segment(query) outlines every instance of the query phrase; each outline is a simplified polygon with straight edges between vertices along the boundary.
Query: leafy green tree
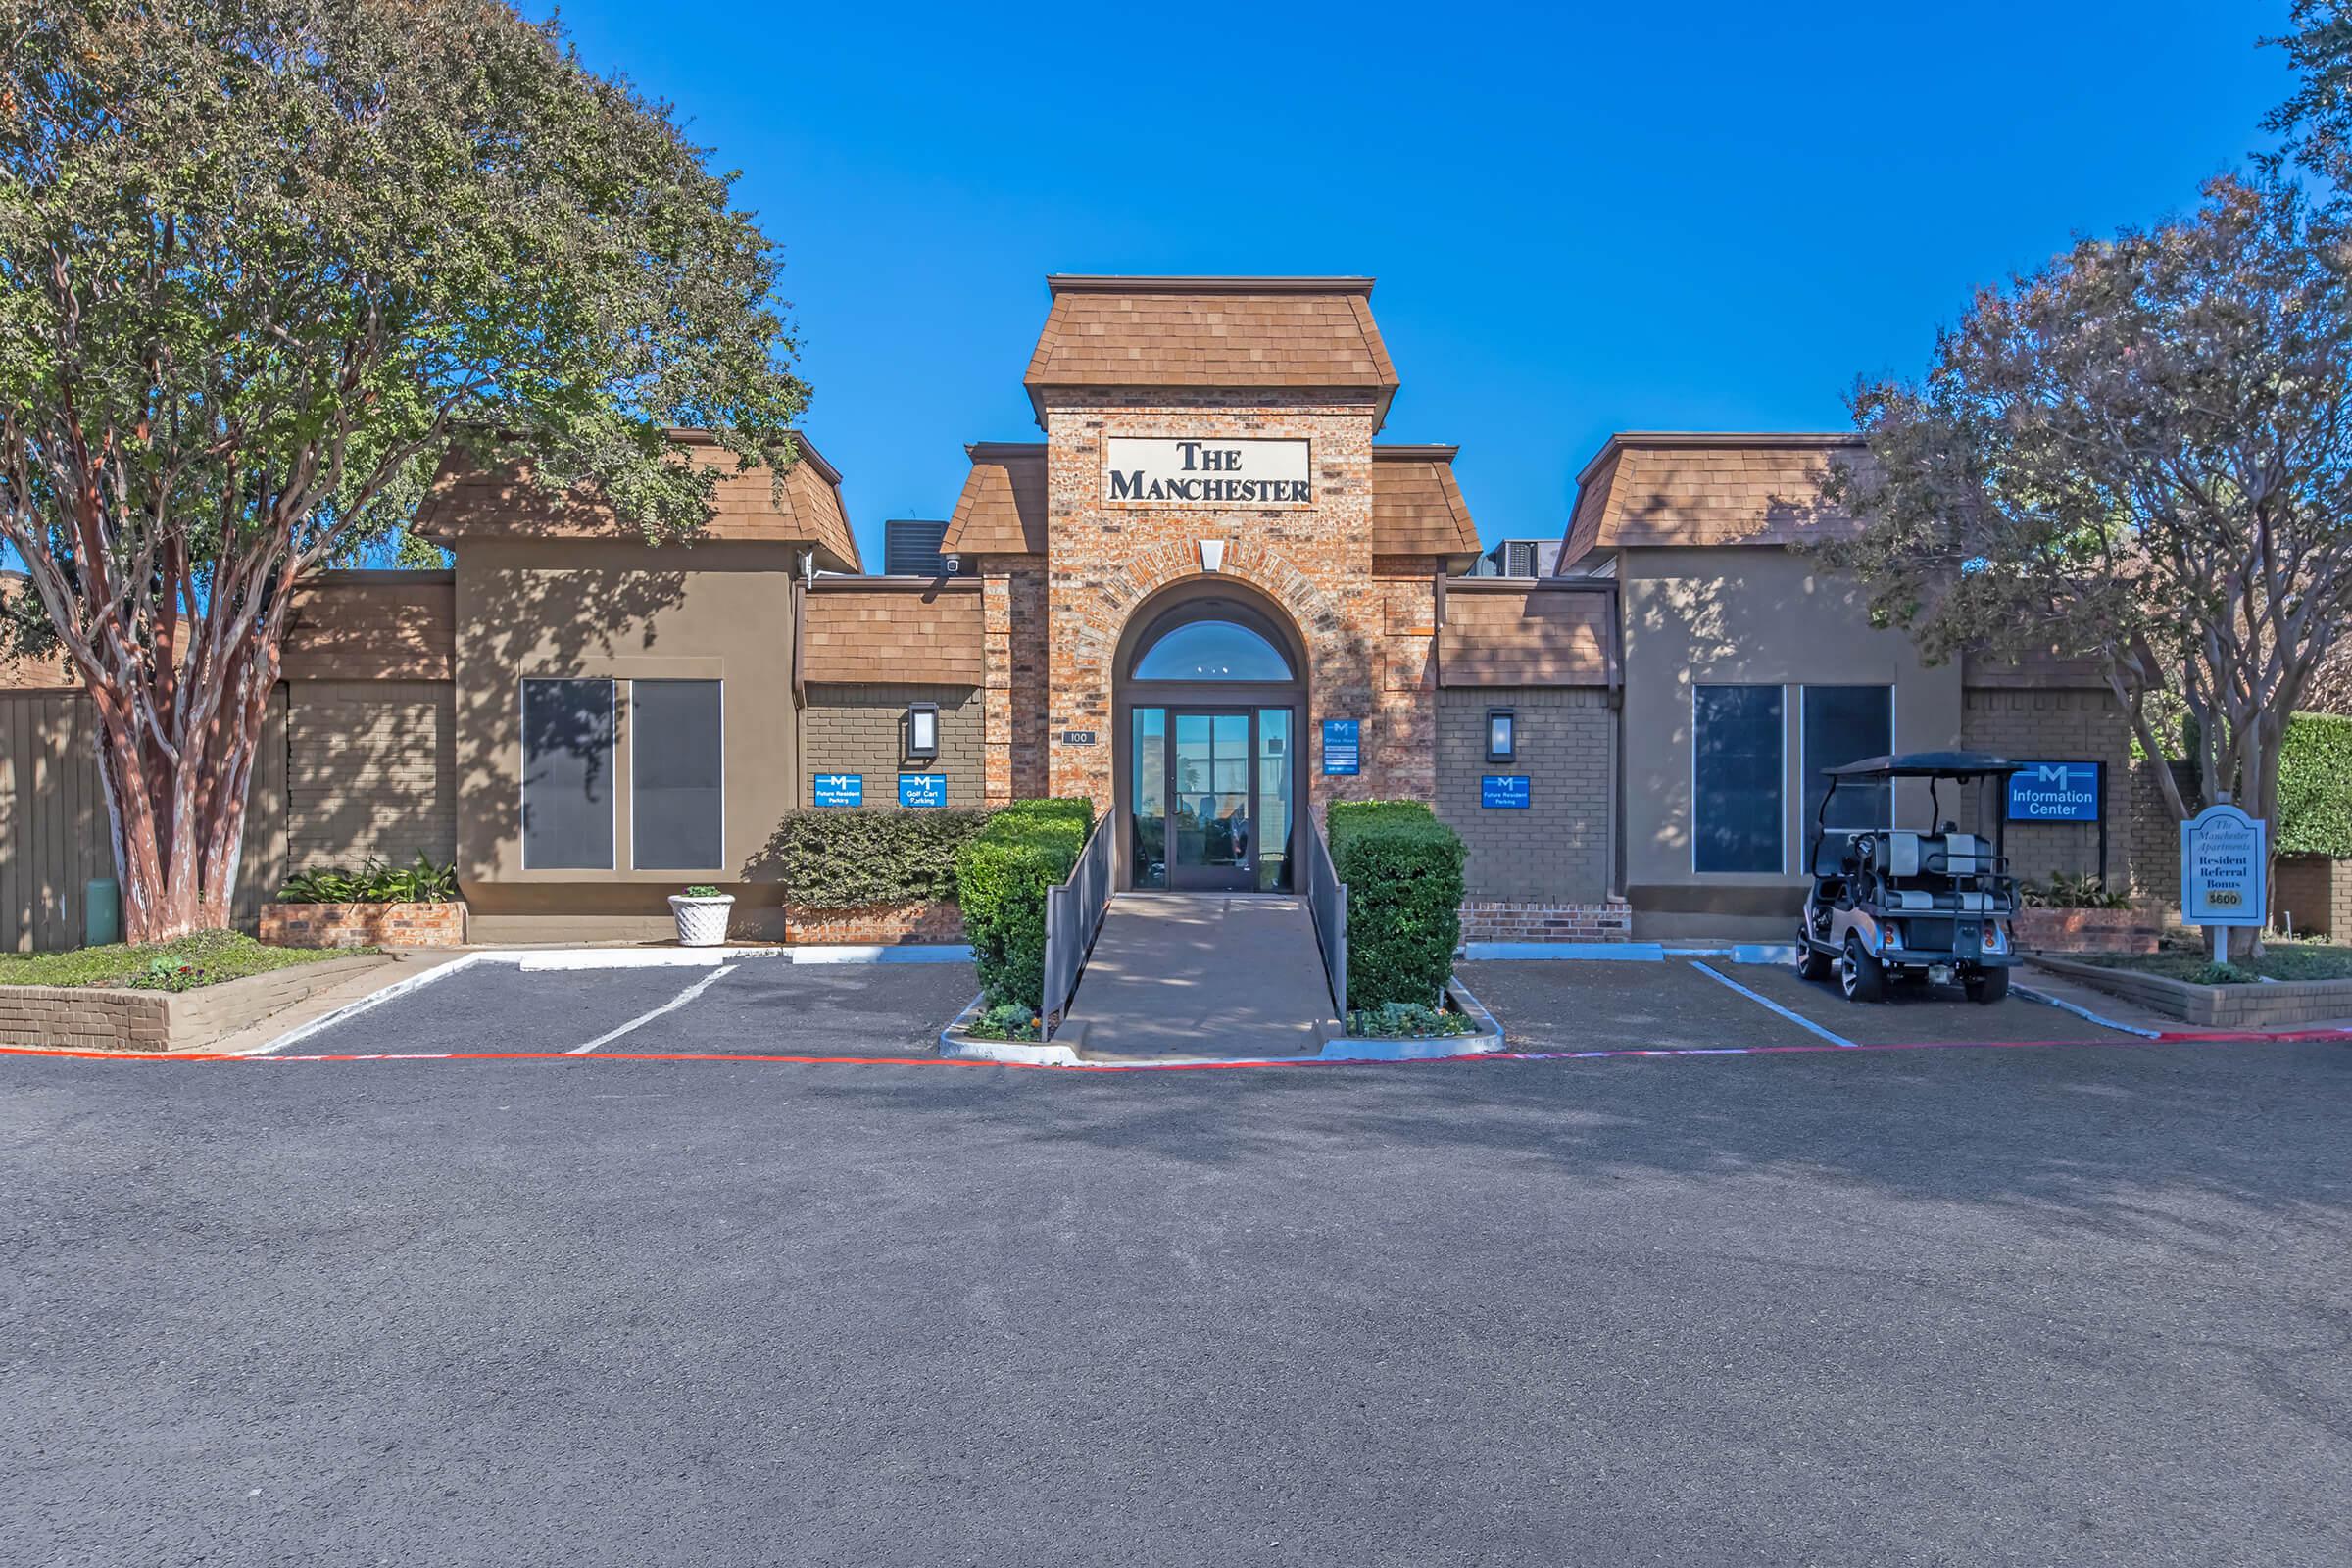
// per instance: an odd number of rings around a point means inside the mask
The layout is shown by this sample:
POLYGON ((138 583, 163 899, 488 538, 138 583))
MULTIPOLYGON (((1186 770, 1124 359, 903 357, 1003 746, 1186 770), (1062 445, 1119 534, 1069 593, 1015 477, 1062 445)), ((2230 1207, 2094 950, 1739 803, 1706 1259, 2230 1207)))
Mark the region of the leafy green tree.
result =
POLYGON ((39 611, 0 618, 61 648, 92 698, 129 936, 147 942, 228 921, 255 747, 277 671, 292 584, 314 566, 398 544, 400 526, 453 440, 486 463, 528 459, 532 481, 555 491, 592 481, 624 519, 650 533, 692 529, 708 519, 715 472, 679 462, 665 433, 677 425, 710 429, 740 464, 789 465, 792 423, 807 401, 775 296, 779 257, 663 107, 582 68, 555 24, 530 24, 500 0, 0 0, 0 535, 24 564, 39 611))
MULTIPOLYGON (((1932 658, 1977 648, 2004 658, 2051 652, 2094 661, 2150 754, 2173 757, 2190 744, 2206 797, 2228 790, 2251 812, 2275 816, 2281 735, 2352 605, 2352 296, 2344 220, 2286 177, 2217 179, 2193 213, 2143 231, 2082 242, 2039 270, 1979 294, 1920 381, 1865 383, 1853 403, 1870 454, 1832 482, 1867 522, 1859 537, 1827 553, 1866 581, 1879 619, 1911 626, 1932 658)), ((2189 808, 2167 769, 2156 774, 2176 814, 2189 808)))

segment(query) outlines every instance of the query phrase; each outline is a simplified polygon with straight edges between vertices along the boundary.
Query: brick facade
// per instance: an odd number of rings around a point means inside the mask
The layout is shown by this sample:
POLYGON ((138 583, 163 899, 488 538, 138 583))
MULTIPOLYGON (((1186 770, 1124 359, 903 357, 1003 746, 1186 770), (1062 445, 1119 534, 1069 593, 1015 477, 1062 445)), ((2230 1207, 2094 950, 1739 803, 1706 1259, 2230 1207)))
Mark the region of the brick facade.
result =
POLYGON ((1578 911, 1609 904, 1613 838, 1614 714, 1598 688, 1448 688, 1437 703, 1437 809, 1467 845, 1466 889, 1473 903, 1524 905, 1548 921, 1552 910, 1578 911), (1494 706, 1513 710, 1517 756, 1508 763, 1486 760, 1486 717, 1494 706), (1530 804, 1526 808, 1484 808, 1481 781, 1490 773, 1528 777, 1530 804))
POLYGON ((454 693, 448 681, 320 680, 290 684, 287 734, 287 839, 290 869, 358 865, 370 856, 405 865, 420 854, 439 866, 455 860, 457 829, 454 693))
POLYGON ((269 904, 261 907, 258 940, 271 945, 307 949, 383 947, 444 948, 465 946, 467 910, 463 903, 434 904, 269 904))
POLYGON ((785 912, 786 942, 796 944, 900 945, 905 944, 960 944, 966 940, 959 907, 953 902, 875 906, 867 908, 811 910, 787 906, 785 912))
MULTIPOLYGON (((2133 762, 2128 719, 2104 690, 2075 689, 2043 690, 1970 687, 1964 694, 1962 747, 2021 760, 2098 760, 2104 766, 2108 838, 2108 884, 2119 890, 2145 880, 2135 876, 2133 762)), ((2007 823, 2006 844, 2013 870, 2021 879, 2043 880, 2054 872, 2092 874, 2098 870, 2098 828, 2091 823, 2007 823)), ((1978 820, 1973 790, 1963 802, 1960 819, 1969 829, 1992 838, 1996 820, 1978 820)))
POLYGON ((2286 856, 2275 861, 2272 898, 2273 919, 2283 927, 2290 922, 2295 934, 2324 937, 2336 942, 2352 941, 2352 861, 2317 856, 2286 856))
POLYGON ((938 772, 946 777, 949 807, 977 807, 989 801, 984 692, 968 687, 811 683, 804 711, 802 806, 813 805, 812 780, 816 774, 860 774, 864 780, 863 798, 866 808, 897 808, 897 776, 901 773, 938 772), (939 706, 939 757, 926 761, 905 757, 905 725, 909 703, 931 701, 939 706))

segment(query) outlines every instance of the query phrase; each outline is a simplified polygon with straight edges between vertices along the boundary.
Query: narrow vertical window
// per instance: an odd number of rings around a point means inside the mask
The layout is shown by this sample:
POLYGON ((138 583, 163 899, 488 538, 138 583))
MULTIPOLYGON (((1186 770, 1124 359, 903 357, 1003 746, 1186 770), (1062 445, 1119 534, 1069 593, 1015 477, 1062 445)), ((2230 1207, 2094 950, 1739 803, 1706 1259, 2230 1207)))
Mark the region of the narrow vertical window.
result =
POLYGON ((722 867, 724 858, 722 710, 721 682, 713 680, 636 680, 631 689, 631 811, 632 864, 639 869, 705 870, 722 867))
POLYGON ((1772 873, 1784 870, 1784 697, 1780 686, 1704 686, 1693 691, 1693 870, 1702 873, 1772 873))
MULTIPOLYGON (((1810 832, 1829 787, 1822 770, 1893 752, 1893 687, 1876 686, 1809 686, 1803 689, 1803 755, 1805 828, 1810 832)), ((1830 803, 1825 826, 1831 829, 1873 829, 1892 826, 1893 792, 1891 780, 1841 783, 1830 803)))
POLYGON ((608 679, 527 679, 521 682, 523 859, 525 869, 612 869, 614 863, 613 808, 614 683, 608 679))
POLYGON ((1138 889, 1159 889, 1167 886, 1166 846, 1166 709, 1138 707, 1131 711, 1132 821, 1132 883, 1138 889))

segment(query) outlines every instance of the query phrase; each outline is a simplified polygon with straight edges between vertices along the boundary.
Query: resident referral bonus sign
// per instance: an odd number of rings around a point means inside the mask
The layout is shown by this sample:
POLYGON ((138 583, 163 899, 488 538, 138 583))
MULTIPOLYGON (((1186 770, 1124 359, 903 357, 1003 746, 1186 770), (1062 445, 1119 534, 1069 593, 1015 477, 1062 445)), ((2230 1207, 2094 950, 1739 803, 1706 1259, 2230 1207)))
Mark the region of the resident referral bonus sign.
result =
POLYGON ((2182 917, 2185 923, 2209 926, 2261 926, 2267 915, 2267 825, 2231 805, 2215 805, 2181 825, 2182 917))
POLYGON ((1104 503, 1119 506, 1225 506, 1254 508, 1304 507, 1312 504, 1310 445, 1308 439, 1234 438, 1206 439, 1111 436, 1105 439, 1104 503))
POLYGON ((2011 821, 2098 822, 2101 812, 2100 763, 2093 761, 2039 761, 2023 763, 2022 770, 2010 777, 2006 818, 2011 821))

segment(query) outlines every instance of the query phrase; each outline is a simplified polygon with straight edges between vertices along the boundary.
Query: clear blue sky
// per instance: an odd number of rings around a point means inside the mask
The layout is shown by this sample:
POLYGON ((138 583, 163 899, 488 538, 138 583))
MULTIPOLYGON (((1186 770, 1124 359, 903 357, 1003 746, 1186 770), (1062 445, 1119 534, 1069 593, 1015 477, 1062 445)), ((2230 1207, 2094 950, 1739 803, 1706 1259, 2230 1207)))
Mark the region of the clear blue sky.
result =
POLYGON ((1460 442, 1459 476, 1486 539, 1559 533, 1577 469, 1615 427, 1822 428, 1845 424, 1841 399, 1860 371, 1915 372, 1973 291, 2089 233, 2160 218, 2260 141, 2256 121, 2288 87, 2279 54, 2254 42, 2282 28, 2286 2, 1980 0, 1969 6, 1681 4, 1494 10, 1477 5, 1202 8, 754 4, 744 0, 589 0, 563 12, 587 61, 673 103, 784 249, 815 443, 839 467, 870 564, 886 515, 946 516, 965 473, 964 441, 1037 438, 1019 379, 1047 306, 1047 272, 1373 273, 1373 306, 1403 382, 1384 439, 1460 442))

